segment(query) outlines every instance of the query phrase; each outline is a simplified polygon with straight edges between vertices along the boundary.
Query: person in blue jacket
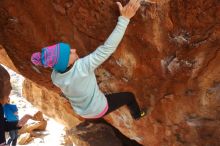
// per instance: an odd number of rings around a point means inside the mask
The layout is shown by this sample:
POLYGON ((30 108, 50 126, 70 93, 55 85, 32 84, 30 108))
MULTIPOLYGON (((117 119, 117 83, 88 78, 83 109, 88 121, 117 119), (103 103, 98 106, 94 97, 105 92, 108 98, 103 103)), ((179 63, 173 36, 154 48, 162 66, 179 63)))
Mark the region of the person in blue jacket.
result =
MULTIPOLYGON (((26 123, 29 119, 33 119, 33 116, 32 116, 28 114, 24 115, 19 121, 18 113, 18 109, 16 105, 14 104, 10 104, 10 98, 9 98, 7 103, 3 105, 4 113, 5 117, 7 122, 14 122, 19 123, 17 124, 21 127, 26 124, 26 123)), ((12 146, 16 146, 18 135, 18 129, 12 129, 14 130, 10 130, 9 133, 10 138, 7 140, 6 144, 10 145, 11 144, 12 146)))
POLYGON ((116 93, 105 95, 99 88, 94 71, 106 60, 110 57, 113 52, 115 52, 124 35, 131 18, 133 17, 140 6, 140 0, 131 0, 123 7, 121 3, 117 2, 121 16, 118 19, 117 25, 109 37, 104 44, 98 47, 95 51, 88 55, 82 58, 79 58, 77 52, 76 54, 76 49, 71 49, 70 45, 65 43, 60 43, 47 47, 43 48, 41 52, 37 52, 31 55, 31 60, 33 64, 45 67, 49 67, 53 69, 52 76, 51 74, 52 81, 56 86, 60 88, 63 93, 69 100, 75 112, 82 117, 86 119, 95 119, 100 118, 115 110, 124 105, 127 105, 130 111, 133 118, 138 119, 145 115, 145 111, 140 109, 133 93, 129 92, 124 92, 116 93))
POLYGON ((12 88, 10 82, 10 77, 7 71, 0 65, 0 146, 5 146, 6 144, 5 135, 5 131, 9 131, 19 129, 20 127, 17 120, 12 122, 7 121, 4 117, 4 113, 3 106, 6 102, 7 103, 9 96, 10 93, 12 88))
POLYGON ((12 89, 10 81, 10 76, 9 74, 4 67, 0 65, 0 146, 8 146, 12 141, 12 145, 16 145, 17 137, 17 130, 24 126, 29 119, 33 119, 33 117, 32 116, 27 114, 23 116, 19 121, 17 113, 18 109, 17 109, 16 105, 14 105, 8 104, 9 100, 9 96, 12 89), (5 134, 6 131, 8 131, 11 133, 10 135, 12 139, 6 143, 5 134))
MULTIPOLYGON (((18 122, 19 120, 18 113, 18 109, 16 105, 12 104, 10 104, 8 100, 8 103, 5 104, 4 103, 3 110, 4 108, 4 113, 5 117, 8 122, 18 122)), ((7 140, 6 144, 14 146, 16 145, 18 136, 18 130, 16 129, 12 130, 10 130, 9 133, 10 138, 7 140)))

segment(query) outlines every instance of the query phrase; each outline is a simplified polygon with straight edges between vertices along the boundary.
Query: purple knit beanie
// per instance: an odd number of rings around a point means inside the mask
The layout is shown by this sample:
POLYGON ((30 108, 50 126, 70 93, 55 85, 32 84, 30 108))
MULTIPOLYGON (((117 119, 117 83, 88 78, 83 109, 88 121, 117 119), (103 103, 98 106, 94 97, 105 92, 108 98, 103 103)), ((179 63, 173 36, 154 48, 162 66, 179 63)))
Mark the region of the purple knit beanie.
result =
POLYGON ((70 52, 70 48, 69 44, 63 43, 59 43, 57 44, 43 48, 41 52, 37 52, 32 54, 31 59, 32 63, 38 66, 42 66, 46 68, 48 67, 52 68, 57 71, 60 72, 64 72, 68 66, 70 52))

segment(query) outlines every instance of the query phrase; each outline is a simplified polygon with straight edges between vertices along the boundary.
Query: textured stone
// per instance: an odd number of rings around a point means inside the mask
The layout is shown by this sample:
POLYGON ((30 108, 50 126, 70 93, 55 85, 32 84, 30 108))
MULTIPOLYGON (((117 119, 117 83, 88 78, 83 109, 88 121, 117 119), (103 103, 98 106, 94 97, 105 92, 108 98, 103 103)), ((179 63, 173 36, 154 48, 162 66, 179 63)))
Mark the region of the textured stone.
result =
MULTIPOLYGON (((66 127, 71 128, 74 126, 76 126, 81 120, 82 119, 78 119, 76 115, 73 111, 71 106, 67 99, 66 99, 58 94, 48 90, 47 89, 36 84, 31 81, 26 79, 23 84, 23 94, 26 98, 28 101, 32 102, 32 104, 36 106, 40 109, 47 115, 54 118, 55 119, 64 124, 65 124, 66 127)), ((37 119, 42 118, 40 114, 36 114, 35 116, 37 119)))
POLYGON ((118 146, 141 146, 140 144, 135 141, 128 138, 122 134, 115 128, 102 119, 96 121, 92 120, 83 122, 76 126, 76 127, 69 130, 68 129, 67 135, 70 139, 72 141, 77 145, 84 146, 113 146, 111 145, 118 146))
POLYGON ((25 145, 32 141, 33 140, 33 136, 32 138, 30 133, 24 133, 20 135, 18 139, 18 144, 21 145, 25 145))
MULTIPOLYGON (((204 146, 209 145, 216 146, 220 145, 219 137, 220 133, 219 129, 220 113, 219 89, 220 81, 220 47, 220 0, 157 0, 152 3, 143 2, 141 7, 136 16, 132 19, 125 36, 122 42, 117 50, 110 59, 99 68, 96 73, 99 84, 103 91, 107 92, 130 91, 134 92, 141 107, 149 107, 149 115, 138 121, 133 121, 129 113, 125 107, 120 109, 106 117, 106 119, 128 137, 137 141, 146 146, 204 146)), ((23 75, 38 84, 36 89, 30 82, 26 91, 27 98, 35 104, 41 106, 44 112, 48 113, 70 125, 76 125, 74 121, 80 121, 73 117, 71 106, 58 95, 59 91, 51 82, 50 76, 51 70, 33 66, 30 61, 30 57, 33 52, 38 51, 43 47, 59 41, 69 42, 73 48, 76 48, 79 54, 83 56, 91 52, 104 41, 115 26, 118 14, 117 7, 113 1, 95 0, 30 0, 26 1, 0 0, 0 44, 2 45, 18 71, 23 75), (71 116, 66 119, 65 114, 71 116), (52 91, 46 91, 45 87, 52 91), (41 87, 45 92, 40 91, 41 87), (57 96, 49 96, 55 94, 57 96), (47 105, 45 101, 49 102, 47 105)), ((125 3, 128 1, 120 1, 125 3)))
POLYGON ((35 120, 30 123, 25 124, 19 131, 20 134, 27 133, 32 133, 32 131, 37 130, 46 130, 47 122, 43 117, 43 116, 42 112, 38 111, 33 117, 33 120, 35 120))

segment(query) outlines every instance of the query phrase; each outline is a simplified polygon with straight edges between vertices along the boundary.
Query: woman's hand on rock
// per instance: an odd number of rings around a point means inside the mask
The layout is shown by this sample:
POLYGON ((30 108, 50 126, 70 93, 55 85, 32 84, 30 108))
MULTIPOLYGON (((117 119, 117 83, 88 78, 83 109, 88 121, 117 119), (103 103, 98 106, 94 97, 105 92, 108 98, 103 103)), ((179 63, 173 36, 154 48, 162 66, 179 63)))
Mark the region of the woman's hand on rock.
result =
POLYGON ((131 19, 136 13, 140 6, 140 1, 142 0, 130 0, 123 8, 122 4, 119 2, 117 2, 117 6, 118 5, 121 16, 123 16, 129 19, 131 19))

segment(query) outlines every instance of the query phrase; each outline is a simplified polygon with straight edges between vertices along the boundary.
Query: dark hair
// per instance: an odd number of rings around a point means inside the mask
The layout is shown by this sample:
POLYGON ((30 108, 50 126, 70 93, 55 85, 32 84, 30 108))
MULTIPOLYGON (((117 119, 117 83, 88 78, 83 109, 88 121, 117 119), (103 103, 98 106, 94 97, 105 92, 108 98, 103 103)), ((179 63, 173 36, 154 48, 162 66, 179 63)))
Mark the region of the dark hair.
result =
POLYGON ((4 82, 6 79, 10 79, 10 76, 6 69, 1 65, 0 66, 0 98, 1 100, 4 96, 4 92, 3 94, 4 90, 4 82))

